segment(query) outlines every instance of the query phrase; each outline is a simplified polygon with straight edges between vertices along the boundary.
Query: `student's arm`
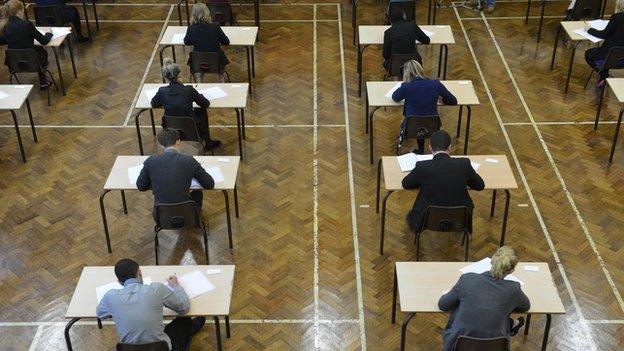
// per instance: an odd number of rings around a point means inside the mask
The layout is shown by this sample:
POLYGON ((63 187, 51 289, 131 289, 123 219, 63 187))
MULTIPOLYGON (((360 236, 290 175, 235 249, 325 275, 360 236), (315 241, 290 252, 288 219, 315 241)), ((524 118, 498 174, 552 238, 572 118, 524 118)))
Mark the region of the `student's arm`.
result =
POLYGON ((438 306, 440 310, 445 311, 451 311, 456 308, 459 302, 459 294, 460 286, 463 276, 462 274, 457 282, 449 292, 441 296, 438 302, 438 306))
POLYGON ((225 34, 220 26, 218 26, 218 30, 217 32, 218 36, 219 44, 224 45, 229 45, 230 43, 230 41, 226 34, 225 34))
POLYGON ((391 44, 391 40, 390 29, 389 29, 384 32, 383 47, 383 51, 382 53, 383 57, 386 61, 390 60, 391 56, 391 49, 392 45, 391 44))
POLYGON ((187 45, 193 45, 193 43, 191 39, 190 33, 192 26, 188 26, 187 29, 184 39, 184 44, 187 45))
POLYGON ((440 91, 439 93, 442 98, 444 104, 447 105, 457 105, 457 100, 455 96, 440 82, 438 80, 438 82, 440 86, 440 91))
POLYGON ((421 187, 422 179, 420 168, 417 163, 415 168, 402 180, 402 185, 404 189, 416 189, 421 187))
POLYGON ((40 44, 45 45, 47 44, 51 41, 53 34, 50 32, 43 34, 36 29, 35 25, 31 22, 29 22, 29 25, 30 31, 34 39, 38 41, 40 44))
POLYGON ((485 186, 484 182, 482 178, 474 169, 471 164, 469 159, 466 159, 468 164, 467 166, 469 169, 468 173, 469 171, 468 181, 467 183, 468 187, 474 190, 479 191, 483 190, 485 186))
POLYGON ((4 36, 0 36, 0 45, 6 45, 8 44, 4 36))
POLYGON ((403 101, 401 100, 405 99, 405 92, 403 86, 403 84, 393 92, 392 97, 393 101, 398 102, 403 101))
POLYGON ((147 168, 147 159, 137 179, 136 184, 137 187, 139 191, 146 191, 150 189, 151 185, 151 180, 148 173, 147 168))
POLYGON ((96 308, 96 312, 97 318, 102 319, 109 318, 111 315, 111 313, 108 307, 108 305, 107 298, 106 293, 96 308))
POLYGON ((430 37, 425 34, 419 26, 415 25, 416 31, 416 37, 418 42, 422 44, 429 44, 430 42, 430 37))
POLYGON ((152 99, 150 103, 152 108, 159 108, 163 106, 161 91, 160 89, 159 89, 152 99))
POLYGON ((195 103, 202 108, 207 109, 210 105, 210 103, 208 99, 198 92, 195 88, 191 88, 192 90, 192 98, 194 103, 195 103))
POLYGON ((205 189, 213 189, 214 187, 214 180, 206 171, 197 160, 193 159, 194 165, 193 164, 194 169, 193 178, 197 180, 201 186, 205 189))
POLYGON ((614 14, 616 15, 612 16, 604 30, 598 30, 591 27, 587 32, 594 36, 602 39, 606 39, 610 37, 621 24, 622 26, 624 19, 624 15, 618 14, 614 14))
POLYGON ((182 287, 178 285, 174 286, 169 285, 165 286, 164 284, 155 282, 151 284, 157 288, 157 294, 161 297, 163 305, 168 308, 178 313, 183 314, 187 313, 190 309, 190 304, 188 296, 182 287))
POLYGON ((519 294, 518 299, 518 305, 515 310, 517 312, 525 312, 529 310, 531 306, 529 298, 523 292, 520 287, 518 290, 519 294))

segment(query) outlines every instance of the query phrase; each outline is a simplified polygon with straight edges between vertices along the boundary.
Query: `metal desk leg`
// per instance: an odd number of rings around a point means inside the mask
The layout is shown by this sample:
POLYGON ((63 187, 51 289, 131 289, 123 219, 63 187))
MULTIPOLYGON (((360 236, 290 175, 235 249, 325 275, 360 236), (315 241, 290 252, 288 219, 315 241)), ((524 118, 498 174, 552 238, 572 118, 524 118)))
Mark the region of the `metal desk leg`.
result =
POLYGON ((242 161, 243 158, 243 154, 242 137, 242 133, 241 120, 240 111, 237 109, 234 110, 236 111, 237 127, 238 138, 239 154, 242 161))
POLYGON ((242 137, 244 141, 246 136, 245 133, 245 120, 244 109, 240 109, 241 117, 241 123, 242 137))
POLYGON ((540 41, 542 28, 544 19, 544 14, 546 2, 545 0, 540 0, 541 2, 541 8, 539 24, 538 28, 537 41, 538 42, 540 41))
POLYGON ((101 194, 100 193, 99 201, 102 219, 104 230, 108 253, 112 253, 112 249, 110 240, 109 231, 106 214, 104 202, 104 198, 106 194, 110 192, 110 190, 103 190, 101 194))
POLYGON ((64 333, 66 344, 68 351, 73 351, 73 349, 71 341, 69 334, 69 332, 71 328, 76 322, 80 320, 80 318, 72 318, 68 323, 65 328, 64 333))
POLYGON ((438 64, 438 68, 437 75, 438 79, 441 77, 442 61, 443 46, 441 44, 439 50, 438 64))
POLYGON ((602 86, 598 100, 598 104, 597 105, 595 121, 594 126, 594 130, 597 130, 598 127, 600 114, 606 88, 606 84, 602 86))
POLYGON ((370 164, 373 164, 373 149, 374 135, 373 118, 374 114, 379 107, 375 107, 370 113, 369 117, 369 150, 370 154, 369 158, 370 160, 370 164))
POLYGON ((154 117, 153 110, 149 108, 150 116, 151 123, 153 135, 155 136, 156 134, 155 122, 154 117))
POLYGON ((580 42, 580 41, 573 45, 568 70, 565 86, 564 93, 567 94, 568 90, 571 73, 575 55, 576 48, 577 48, 580 42))
POLYGON ((35 142, 38 142, 38 139, 36 133, 35 126, 34 122, 30 105, 29 100, 30 99, 26 98, 25 103, 26 103, 27 111, 29 117, 29 121, 30 121, 32 135, 35 142))
POLYGON ((358 77, 358 97, 361 97, 362 86, 363 74, 363 67, 362 69, 363 61, 363 54, 364 50, 370 45, 358 45, 357 65, 358 77))
POLYGON ((443 68, 444 66, 443 73, 443 80, 445 80, 447 75, 448 54, 448 46, 445 44, 440 45, 444 48, 444 63, 443 68))
POLYGON ((140 122, 139 118, 141 114, 142 113, 149 109, 142 109, 136 114, 135 119, 135 124, 137 135, 139 145, 140 155, 144 155, 144 151, 143 149, 141 133, 140 128, 140 122))
POLYGON ((126 201, 125 192, 126 191, 122 190, 119 192, 121 193, 122 205, 123 210, 126 215, 128 214, 126 201))
POLYGON ((504 210, 502 227, 501 234, 500 244, 499 246, 503 247, 505 240, 506 231, 508 216, 510 200, 510 194, 509 190, 505 189, 504 191, 506 196, 505 201, 505 205, 504 210))
POLYGON ((353 39, 353 45, 357 44, 356 43, 357 37, 357 6, 359 2, 359 0, 355 0, 353 3, 352 10, 352 19, 353 39))
POLYGON ((247 74, 249 86, 249 92, 251 96, 252 94, 252 76, 251 61, 251 57, 250 50, 248 46, 245 46, 247 61, 247 74))
POLYGON ((252 46, 250 47, 251 57, 251 62, 252 74, 252 78, 255 78, 255 62, 254 47, 252 46))
POLYGON ((466 128, 464 146, 464 155, 467 155, 468 149, 469 133, 470 129, 471 117, 471 106, 467 106, 467 111, 466 128))
POLYGON ((376 198, 376 213, 379 213, 380 190, 381 175, 382 165, 382 159, 381 157, 378 161, 377 178, 376 198))
POLYGON ((92 43, 93 42, 90 24, 89 21, 86 3, 86 0, 82 0, 84 19, 87 27, 87 31, 90 43, 92 43))
POLYGON ((405 349, 406 329, 408 324, 415 314, 416 313, 410 313, 406 316, 401 328, 401 343, 400 350, 402 351, 406 350, 405 349))
POLYGON ((181 7, 181 3, 185 0, 180 0, 177 4, 177 9, 179 21, 179 25, 181 26, 183 25, 182 22, 181 7))
POLYGON ((191 26, 190 25, 190 16, 188 0, 185 0, 185 7, 187 19, 187 25, 191 26))
POLYGON ((77 72, 75 64, 72 45, 71 40, 67 40, 68 45, 68 49, 72 66, 73 72, 76 79, 77 77, 77 72))
POLYGON ((222 190, 224 197, 226 214, 227 224, 228 235, 229 245, 230 250, 234 249, 233 248, 232 232, 231 227, 230 207, 229 202, 229 198, 228 194, 226 190, 222 190))
POLYGON ((215 323, 215 329, 217 346, 217 350, 220 351, 222 350, 221 331, 220 330, 219 318, 218 316, 214 316, 213 318, 215 323))
POLYGON ((528 335, 530 326, 531 318, 531 314, 527 314, 527 316, 524 328, 524 335, 528 335))
POLYGON ((437 16, 436 17, 437 11, 437 3, 438 1, 436 0, 433 5, 433 15, 432 24, 434 25, 436 24, 436 20, 437 16))
POLYGON ((395 268, 393 278, 393 287, 392 304, 391 323, 394 324, 396 323, 396 312, 397 300, 398 284, 398 280, 397 276, 396 267, 395 268))
POLYGON ((229 316, 224 316, 225 321, 226 333, 226 337, 229 338, 231 337, 230 329, 229 316))
POLYGON ((432 0, 429 0, 428 5, 427 21, 427 25, 430 25, 431 23, 431 14, 432 0))
POLYGON ((459 138, 460 136, 461 126, 463 110, 463 106, 460 105, 459 107, 458 118, 456 134, 456 138, 459 138))
POLYGON ((495 205, 497 193, 497 191, 498 190, 494 189, 492 195, 492 201, 491 206, 490 217, 493 217, 495 212, 495 205))
POLYGON ((529 17, 530 13, 531 0, 528 0, 526 11, 525 22, 523 23, 527 24, 528 22, 529 17))
POLYGON ((543 338, 541 350, 544 351, 546 350, 549 334, 552 316, 551 318, 551 314, 546 314, 546 323, 543 338))
POLYGON ((23 163, 26 163, 27 161, 24 150, 23 146, 17 118, 17 116, 14 110, 10 110, 14 124, 15 129, 18 141, 18 143, 20 150, 21 156, 23 163))
POLYGON ((103 329, 103 327, 102 322, 100 318, 96 318, 97 323, 98 327, 98 329, 103 329))
POLYGON ((616 128, 615 130, 609 158, 609 163, 611 163, 613 159, 615 149, 617 142, 620 126, 622 121, 622 117, 624 112, 624 107, 620 110, 617 123, 615 127, 616 128))
POLYGON ((260 27, 260 17, 259 6, 259 2, 258 0, 254 0, 254 15, 255 25, 256 27, 260 27))
POLYGON ((393 193, 392 189, 385 192, 384 198, 382 204, 381 222, 380 235, 380 252, 379 250, 380 255, 383 255, 383 251, 385 232, 386 206, 388 197, 393 193))
POLYGON ((95 19, 96 24, 96 28, 99 32, 100 29, 99 24, 99 18, 97 13, 96 0, 92 0, 93 11, 95 19))
POLYGON ((365 116, 364 114, 365 120, 365 133, 368 134, 369 132, 369 110, 369 101, 367 93, 366 92, 365 101, 365 116))
POLYGON ((59 59, 58 54, 58 50, 56 47, 52 47, 52 50, 54 54, 57 67, 59 76, 59 82, 61 86, 62 94, 65 95, 66 95, 63 78, 59 59))
POLYGON ((239 218, 239 210, 238 197, 237 186, 235 185, 233 190, 234 196, 235 214, 236 218, 239 218))

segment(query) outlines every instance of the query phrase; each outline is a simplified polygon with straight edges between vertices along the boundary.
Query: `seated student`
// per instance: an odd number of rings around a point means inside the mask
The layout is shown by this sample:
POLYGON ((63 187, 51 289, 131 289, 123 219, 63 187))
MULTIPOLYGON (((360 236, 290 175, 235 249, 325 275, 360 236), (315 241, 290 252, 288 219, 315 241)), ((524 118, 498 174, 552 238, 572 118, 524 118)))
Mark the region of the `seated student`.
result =
POLYGON ((491 259, 491 270, 482 274, 468 273, 461 275, 458 281, 449 292, 441 296, 437 306, 443 311, 451 312, 443 337, 444 345, 444 351, 451 351, 457 338, 463 335, 481 338, 509 337, 515 335, 524 323, 524 318, 519 318, 520 323, 513 327, 513 321, 508 316, 513 312, 527 312, 530 308, 530 302, 528 298, 523 292, 519 283, 514 281, 504 280, 505 276, 512 273, 518 262, 518 258, 514 249, 508 246, 503 246, 498 249, 491 259))
POLYGON ((422 59, 418 53, 417 49, 416 40, 420 43, 425 44, 430 44, 430 38, 416 25, 414 21, 405 21, 406 16, 403 11, 392 10, 388 15, 391 26, 384 32, 383 49, 383 56, 384 60, 383 65, 386 70, 389 70, 391 57, 394 54, 416 54, 418 62, 422 64, 422 59))
POLYGON ((173 129, 164 129, 158 136, 158 140, 164 149, 163 154, 152 155, 145 160, 136 184, 139 191, 146 191, 152 189, 156 205, 160 203, 166 204, 183 202, 189 200, 195 201, 198 209, 202 209, 203 191, 197 190, 189 191, 192 179, 196 179, 204 189, 214 189, 214 180, 203 168, 200 163, 191 156, 183 154, 179 152, 181 145, 179 133, 173 129))
MULTIPOLYGON (((479 191, 483 190, 485 185, 483 180, 473 168, 468 158, 452 158, 449 154, 451 139, 447 132, 439 130, 431 134, 430 141, 430 148, 434 159, 417 162, 415 167, 402 181, 403 189, 420 189, 412 209, 407 216, 408 223, 413 232, 418 232, 421 227, 427 207, 431 205, 444 206, 467 206, 470 212, 470 219, 474 205, 468 192, 468 188, 479 191)), ((472 231, 470 220, 468 225, 470 233, 472 231)))
MULTIPOLYGON (((615 8, 615 12, 611 17, 605 29, 603 30, 599 30, 592 28, 588 28, 588 33, 599 38, 604 39, 603 43, 598 47, 588 49, 585 53, 585 61, 593 68, 602 65, 612 47, 620 46, 624 46, 624 0, 617 0, 615 8)), ((609 70, 603 70, 599 72, 599 78, 597 84, 597 88, 601 87, 605 84, 605 80, 609 75, 609 70)))
MULTIPOLYGON (((218 23, 211 23, 210 13, 207 7, 204 3, 198 3, 193 6, 190 24, 187 30, 184 40, 185 45, 192 45, 195 52, 213 52, 218 54, 221 65, 224 66, 230 62, 219 45, 230 45, 229 39, 225 34, 218 23)), ((188 65, 191 65, 191 58, 189 57, 188 65)))
MULTIPOLYGON (((48 44, 53 36, 51 31, 46 32, 45 35, 38 31, 32 22, 24 19, 24 6, 21 0, 8 0, 1 5, 0 10, 0 45, 7 45, 8 49, 33 49, 36 51, 40 64, 44 68, 44 72, 39 73, 40 88, 43 90, 48 88, 51 83, 46 76, 45 71, 48 65, 48 57, 46 49, 40 46, 34 46, 34 40, 43 45, 48 44)), ((5 57, 5 66, 8 62, 5 57)))
POLYGON ((79 13, 75 6, 66 6, 66 0, 35 0, 36 6, 57 6, 61 9, 63 16, 66 21, 71 22, 75 31, 77 38, 78 42, 85 42, 90 39, 82 35, 81 21, 79 13))
POLYGON ((166 341, 170 349, 178 351, 186 350, 192 336, 200 330, 205 323, 205 318, 177 317, 164 327, 163 320, 163 306, 181 314, 187 313, 190 308, 189 298, 174 275, 167 278, 167 286, 159 282, 153 282, 149 285, 144 285, 141 271, 138 264, 130 259, 121 259, 115 265, 114 272, 123 289, 119 290, 114 289, 107 292, 98 305, 96 311, 98 318, 102 319, 112 317, 119 335, 119 342, 130 344, 143 344, 161 341, 166 341))
MULTIPOLYGON (((438 80, 425 78, 422 66, 416 60, 410 60, 404 64, 403 71, 403 82, 398 89, 393 92, 392 97, 394 101, 399 102, 405 99, 404 109, 403 112, 405 117, 401 125, 399 136, 399 143, 403 142, 408 116, 438 116, 437 105, 440 96, 444 104, 449 105, 457 105, 457 100, 453 94, 449 92, 443 84, 438 80)), ((417 139, 418 145, 418 149, 415 153, 424 154, 424 139, 417 139)))
POLYGON ((162 69, 162 73, 164 78, 170 85, 161 87, 151 101, 151 106, 155 108, 164 107, 164 114, 170 116, 176 116, 191 117, 195 119, 196 124, 199 135, 205 142, 205 150, 207 151, 217 147, 222 143, 218 140, 211 140, 208 120, 207 109, 211 103, 191 85, 185 85, 179 81, 180 67, 170 59, 166 58, 162 69), (193 103, 197 104, 200 108, 193 108, 193 103))

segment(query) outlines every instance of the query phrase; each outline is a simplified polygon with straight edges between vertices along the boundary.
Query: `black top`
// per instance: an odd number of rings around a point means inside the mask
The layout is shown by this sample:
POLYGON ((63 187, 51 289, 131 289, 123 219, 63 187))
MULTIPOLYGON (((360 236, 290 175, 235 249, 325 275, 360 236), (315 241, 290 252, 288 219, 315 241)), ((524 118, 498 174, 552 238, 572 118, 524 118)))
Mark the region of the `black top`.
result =
POLYGON ((167 86, 160 87, 158 91, 151 101, 151 106, 154 108, 164 107, 164 114, 171 116, 185 116, 194 117, 193 107, 193 103, 195 103, 202 108, 206 109, 210 106, 210 102, 191 85, 185 85, 177 81, 173 81, 167 86))
POLYGON ((404 189, 420 189, 413 207, 413 219, 412 228, 420 228, 427 207, 431 205, 444 206, 467 206, 470 210, 475 207, 468 192, 468 188, 479 191, 484 189, 485 185, 483 180, 473 168, 468 158, 453 158, 445 153, 438 153, 430 160, 417 162, 415 168, 401 181, 404 189))
POLYGON ((410 54, 414 53, 418 54, 417 49, 416 41, 423 44, 430 44, 430 38, 412 21, 402 21, 392 25, 392 26, 385 31, 383 45, 383 56, 386 61, 390 60, 392 54, 410 54))
POLYGON ((146 191, 152 188, 156 204, 167 204, 183 202, 188 200, 192 200, 189 194, 189 190, 192 179, 196 179, 203 188, 208 189, 214 188, 214 179, 202 168, 200 163, 191 156, 182 154, 173 149, 167 149, 163 154, 153 155, 147 158, 137 180, 136 184, 139 191, 146 191))
POLYGON ((588 33, 598 38, 605 39, 601 46, 594 53, 596 59, 602 59, 606 58, 610 48, 617 46, 624 46, 624 12, 620 12, 612 15, 605 29, 600 31, 593 28, 588 29, 588 33))
POLYGON ((8 21, 4 30, 0 36, 0 45, 8 45, 8 49, 25 49, 34 48, 34 40, 37 40, 40 44, 45 45, 49 43, 52 37, 52 33, 43 34, 37 30, 32 22, 25 20, 23 20, 15 16, 11 16, 8 21))
POLYGON ((230 43, 229 39, 217 23, 199 23, 188 26, 184 41, 185 45, 193 45, 193 51, 200 52, 216 52, 218 55, 222 65, 226 65, 230 62, 220 47, 220 45, 229 45, 230 43))

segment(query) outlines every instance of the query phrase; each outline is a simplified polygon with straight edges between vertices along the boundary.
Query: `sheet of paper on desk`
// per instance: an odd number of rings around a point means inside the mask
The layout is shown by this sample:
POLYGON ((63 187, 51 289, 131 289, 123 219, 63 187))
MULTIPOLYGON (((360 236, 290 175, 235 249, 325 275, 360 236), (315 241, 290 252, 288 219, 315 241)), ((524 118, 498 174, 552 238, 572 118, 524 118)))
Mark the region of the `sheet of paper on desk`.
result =
POLYGON ((401 86, 402 82, 399 82, 385 94, 385 97, 390 98, 391 98, 393 93, 401 86))
POLYGON ((175 44, 183 44, 184 42, 184 40, 185 34, 179 33, 177 33, 172 36, 172 43, 175 44))
POLYGON ((202 90, 200 93, 204 96, 209 100, 213 100, 225 97, 229 96, 228 95, 224 90, 219 87, 213 87, 202 90))
POLYGON ((573 32, 589 40, 593 43, 597 43, 603 40, 603 39, 598 38, 588 33, 585 29, 586 28, 582 28, 578 29, 573 31, 573 32))
POLYGON ((9 96, 9 95, 1 91, 0 92, 0 99, 3 99, 9 96))
POLYGON ((601 31, 605 29, 609 21, 607 20, 598 19, 596 20, 588 21, 587 23, 590 27, 601 31))
POLYGON ((210 174, 214 181, 217 183, 225 181, 225 178, 220 167, 218 166, 213 166, 211 167, 207 165, 209 164, 202 164, 202 166, 206 171, 206 172, 210 174))
POLYGON ((144 92, 148 99, 148 102, 152 102, 151 101, 158 91, 158 88, 154 88, 156 89, 148 89, 144 91, 144 92))
POLYGON ((216 289, 215 287, 203 273, 199 270, 196 270, 177 277, 180 285, 185 291, 190 299, 201 295, 216 289))
POLYGON ((138 178, 143 167, 143 164, 135 166, 127 168, 128 173, 129 183, 132 184, 136 184, 136 182, 138 178))
POLYGON ((70 28, 62 27, 52 27, 52 32, 53 34, 52 39, 54 39, 68 35, 71 33, 71 29, 70 28))
POLYGON ((433 37, 431 36, 435 35, 435 32, 428 31, 423 29, 422 31, 429 37, 433 37))
POLYGON ((434 156, 430 154, 426 155, 418 155, 411 152, 397 157, 398 162, 401 170, 403 172, 411 171, 415 166, 418 161, 431 160, 434 156))
MULTIPOLYGON (((490 270, 491 268, 491 258, 487 257, 486 258, 462 268, 460 270, 461 274, 471 273, 475 273, 480 274, 490 270)), ((510 274, 503 279, 513 281, 519 282, 521 286, 525 284, 514 275, 510 274)))
MULTIPOLYGON (((113 282, 97 287, 96 288, 96 294, 98 303, 99 303, 106 293, 110 290, 119 290, 123 288, 123 286, 118 282, 113 282)), ((143 279, 143 284, 146 285, 150 285, 152 281, 151 282, 151 278, 147 277, 143 279)))

